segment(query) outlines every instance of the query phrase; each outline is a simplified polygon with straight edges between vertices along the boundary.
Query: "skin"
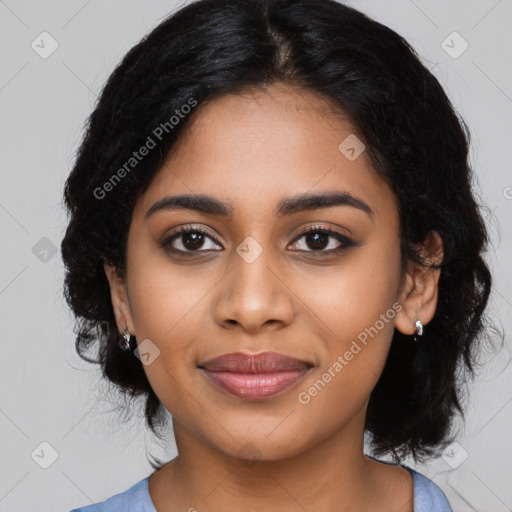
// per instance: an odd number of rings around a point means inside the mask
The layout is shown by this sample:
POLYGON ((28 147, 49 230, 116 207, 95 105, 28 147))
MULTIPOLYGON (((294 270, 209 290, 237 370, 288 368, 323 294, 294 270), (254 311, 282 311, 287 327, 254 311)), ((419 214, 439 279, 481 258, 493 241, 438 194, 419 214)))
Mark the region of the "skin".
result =
MULTIPOLYGON (((371 460, 363 454, 363 427, 369 397, 384 367, 395 328, 411 336, 418 318, 427 329, 437 305, 439 271, 411 265, 402 274, 397 200, 388 185, 377 175, 365 151, 352 162, 337 149, 340 143, 357 129, 334 113, 332 105, 313 93, 278 83, 265 90, 225 96, 197 107, 180 139, 144 195, 136 202, 128 237, 126 276, 118 275, 112 266, 104 264, 120 334, 125 324, 139 344, 148 338, 161 352, 144 370, 157 396, 172 415, 178 456, 150 477, 149 493, 157 511, 192 510, 214 512, 232 510, 289 512, 298 510, 411 512, 413 508, 413 477, 405 469, 371 460), (212 385, 196 366, 213 357, 238 350, 256 352, 271 350, 314 363, 315 367, 300 382, 277 395, 260 401, 246 400, 231 395, 212 385), (329 207, 277 217, 274 210, 282 199, 298 194, 330 192, 346 191, 370 205, 374 216, 347 205, 329 207), (308 390, 365 329, 372 325, 397 302, 402 308, 307 405, 298 402, 298 393, 308 390), (232 217, 213 215, 185 209, 160 211, 144 218, 151 206, 166 195, 206 194, 232 204, 232 217), (190 257, 164 250, 158 243, 182 224, 208 231, 203 246, 190 257), (308 236, 299 237, 301 230, 312 226, 329 227, 357 243, 336 255, 328 252, 342 244, 332 235, 319 246, 308 236), (235 249, 248 237, 253 237, 264 251, 250 264, 235 249)), ((433 231, 422 247, 423 255, 439 262, 443 255, 441 238, 433 231)), ((171 246, 186 251, 187 235, 176 237, 171 246)))

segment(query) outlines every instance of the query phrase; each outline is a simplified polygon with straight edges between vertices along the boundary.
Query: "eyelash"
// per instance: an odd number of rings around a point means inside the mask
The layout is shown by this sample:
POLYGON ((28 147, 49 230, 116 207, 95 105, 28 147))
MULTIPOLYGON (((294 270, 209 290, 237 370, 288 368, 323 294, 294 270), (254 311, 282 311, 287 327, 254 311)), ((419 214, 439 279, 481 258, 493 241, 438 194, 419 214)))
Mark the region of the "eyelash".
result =
MULTIPOLYGON (((304 252, 317 257, 323 257, 323 254, 332 255, 337 255, 348 248, 357 245, 347 237, 329 228, 318 226, 311 226, 299 233, 292 243, 293 245, 305 236, 312 233, 319 233, 334 238, 342 244, 338 247, 330 250, 309 250, 305 251, 299 250, 299 252, 304 252)), ((181 235, 191 233, 199 233, 207 236, 213 240, 217 245, 221 245, 215 239, 213 235, 207 231, 191 226, 185 226, 179 228, 170 235, 165 238, 160 244, 162 248, 170 252, 175 253, 191 255, 195 255, 202 252, 208 252, 211 250, 191 250, 185 251, 173 248, 171 244, 174 240, 179 238, 181 235)))

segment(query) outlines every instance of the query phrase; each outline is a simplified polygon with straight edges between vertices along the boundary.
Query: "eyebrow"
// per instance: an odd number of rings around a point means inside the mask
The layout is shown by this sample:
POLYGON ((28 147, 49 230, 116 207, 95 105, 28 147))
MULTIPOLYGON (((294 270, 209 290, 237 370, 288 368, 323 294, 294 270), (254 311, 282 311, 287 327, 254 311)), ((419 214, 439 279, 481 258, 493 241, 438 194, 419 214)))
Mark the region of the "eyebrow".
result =
MULTIPOLYGON (((306 193, 283 199, 278 205, 276 209, 276 215, 279 217, 322 208, 341 206, 349 206, 358 209, 367 213, 373 220, 374 212, 366 202, 359 198, 347 192, 335 191, 321 194, 306 193)), ((227 216, 232 216, 233 209, 230 203, 225 202, 208 195, 177 195, 175 196, 165 196, 151 206, 145 215, 145 219, 160 211, 183 210, 191 210, 211 215, 227 216)))

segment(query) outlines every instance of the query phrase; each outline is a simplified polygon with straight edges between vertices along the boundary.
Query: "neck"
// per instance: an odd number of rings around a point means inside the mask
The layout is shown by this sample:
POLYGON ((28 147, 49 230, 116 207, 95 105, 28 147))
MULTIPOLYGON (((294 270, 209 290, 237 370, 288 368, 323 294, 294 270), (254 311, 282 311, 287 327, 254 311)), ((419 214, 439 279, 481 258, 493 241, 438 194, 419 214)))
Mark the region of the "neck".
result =
MULTIPOLYGON (((295 455, 279 460, 243 460, 220 451, 192 435, 177 420, 173 419, 178 455, 174 460, 152 475, 149 488, 151 497, 158 510, 191 510, 217 512, 228 510, 247 510, 247 504, 251 503, 251 510, 271 510, 282 512, 302 510, 335 510, 339 512, 379 509, 383 510, 381 498, 389 495, 389 477, 384 484, 383 474, 384 464, 373 461, 364 455, 364 412, 342 429, 331 433, 318 443, 295 455)), ((393 477, 401 476, 403 484, 403 469, 399 475, 395 472, 393 477)))

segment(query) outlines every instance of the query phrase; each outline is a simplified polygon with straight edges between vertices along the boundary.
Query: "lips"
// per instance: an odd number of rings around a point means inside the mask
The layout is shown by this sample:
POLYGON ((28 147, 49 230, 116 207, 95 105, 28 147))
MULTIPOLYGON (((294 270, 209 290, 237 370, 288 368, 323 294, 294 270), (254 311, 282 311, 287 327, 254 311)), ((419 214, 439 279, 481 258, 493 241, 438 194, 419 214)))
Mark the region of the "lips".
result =
POLYGON ((205 362, 202 367, 210 371, 223 371, 239 373, 258 373, 277 372, 302 370, 313 366, 312 364, 295 358, 290 357, 274 352, 265 352, 257 354, 245 354, 241 352, 235 352, 216 357, 205 362))
POLYGON ((207 361, 199 367, 208 378, 211 383, 233 395, 247 399, 262 399, 272 396, 297 383, 313 367, 311 363, 274 352, 265 352, 257 354, 245 354, 240 352, 221 355, 207 361))

